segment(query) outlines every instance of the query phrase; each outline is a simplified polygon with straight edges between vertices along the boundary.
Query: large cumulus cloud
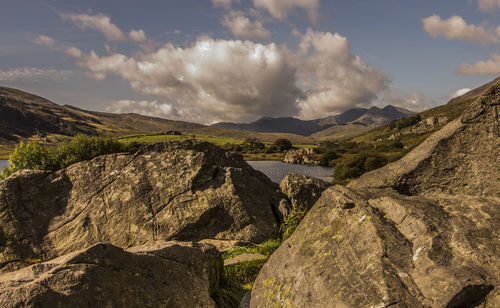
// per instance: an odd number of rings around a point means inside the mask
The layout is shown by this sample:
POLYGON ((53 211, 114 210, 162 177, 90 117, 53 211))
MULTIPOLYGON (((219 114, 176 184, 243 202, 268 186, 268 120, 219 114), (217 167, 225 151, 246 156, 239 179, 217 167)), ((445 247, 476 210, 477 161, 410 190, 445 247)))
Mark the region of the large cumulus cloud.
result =
POLYGON ((209 38, 200 38, 197 42, 187 48, 182 48, 168 44, 154 52, 132 57, 117 53, 102 57, 93 52, 80 58, 79 63, 90 70, 96 78, 103 78, 108 74, 115 74, 128 81, 133 89, 141 93, 160 98, 169 106, 166 110, 171 110, 171 115, 186 119, 207 123, 224 120, 250 120, 262 115, 277 116, 293 115, 298 113, 297 100, 304 95, 296 85, 296 68, 289 64, 278 46, 274 44, 263 45, 248 41, 230 40, 216 40, 209 38))
POLYGON ((298 50, 299 76, 301 83, 305 86, 307 97, 299 101, 300 113, 301 118, 316 118, 341 112, 351 108, 368 106, 377 98, 377 94, 386 88, 389 82, 388 78, 382 72, 367 65, 356 55, 352 53, 348 40, 344 37, 336 33, 318 32, 308 29, 305 34, 295 33, 302 38, 298 50))

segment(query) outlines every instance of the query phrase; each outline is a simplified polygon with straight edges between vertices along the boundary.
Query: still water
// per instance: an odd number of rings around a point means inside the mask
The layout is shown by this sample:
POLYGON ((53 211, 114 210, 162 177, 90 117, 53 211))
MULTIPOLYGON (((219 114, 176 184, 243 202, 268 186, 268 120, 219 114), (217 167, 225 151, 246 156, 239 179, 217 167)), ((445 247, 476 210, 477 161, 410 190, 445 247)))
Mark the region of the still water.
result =
POLYGON ((268 176, 272 181, 278 183, 289 173, 296 173, 305 175, 321 179, 327 181, 331 181, 334 168, 328 167, 316 166, 312 166, 296 164, 290 164, 279 161, 247 161, 253 168, 262 172, 268 176))
POLYGON ((3 166, 8 167, 9 163, 8 164, 8 160, 0 160, 0 170, 1 170, 3 166))
MULTIPOLYGON (((253 168, 262 172, 268 176, 272 181, 278 183, 289 173, 296 173, 305 175, 321 179, 327 181, 332 181, 333 168, 318 166, 311 166, 295 164, 291 164, 285 163, 278 161, 247 161, 253 168)), ((0 171, 3 166, 7 167, 9 165, 7 160, 0 160, 0 171)))

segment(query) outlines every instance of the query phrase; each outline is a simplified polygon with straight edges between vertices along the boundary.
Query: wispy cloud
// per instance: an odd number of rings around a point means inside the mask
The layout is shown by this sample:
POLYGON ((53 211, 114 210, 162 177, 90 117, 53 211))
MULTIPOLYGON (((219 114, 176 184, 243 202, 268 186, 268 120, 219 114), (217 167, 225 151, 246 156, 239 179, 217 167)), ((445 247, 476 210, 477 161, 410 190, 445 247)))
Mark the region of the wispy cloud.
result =
POLYGON ((490 12, 498 8, 500 8, 500 0, 478 0, 478 6, 480 11, 486 12, 490 12))
POLYGON ((254 7, 260 9, 264 9, 268 11, 270 15, 279 20, 283 20, 293 11, 297 9, 302 9, 306 11, 310 20, 315 23, 319 15, 319 9, 320 7, 319 0, 253 0, 254 7))
POLYGON ((144 31, 140 29, 138 30, 132 30, 126 35, 118 26, 111 22, 111 20, 109 16, 102 14, 91 15, 87 14, 59 13, 59 16, 64 20, 69 20, 82 30, 89 29, 101 32, 108 40, 115 41, 122 41, 131 40, 137 42, 142 42, 147 40, 146 36, 144 31))
POLYGON ((0 81, 26 81, 49 80, 60 80, 68 78, 74 72, 70 70, 60 70, 53 68, 46 68, 24 67, 19 67, 17 68, 13 68, 2 70, 0 70, 0 81))
POLYGON ((267 39, 271 37, 271 32, 266 29, 263 25, 261 21, 257 20, 252 22, 243 12, 239 11, 232 11, 225 15, 222 21, 222 25, 223 25, 229 29, 235 37, 242 38, 256 38, 267 39))

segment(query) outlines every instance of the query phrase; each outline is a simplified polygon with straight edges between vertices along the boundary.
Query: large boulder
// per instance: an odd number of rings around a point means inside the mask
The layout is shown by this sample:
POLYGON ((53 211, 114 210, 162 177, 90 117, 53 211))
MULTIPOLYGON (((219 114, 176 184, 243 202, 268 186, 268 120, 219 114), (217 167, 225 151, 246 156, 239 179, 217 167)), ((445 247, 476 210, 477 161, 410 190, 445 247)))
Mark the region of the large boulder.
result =
POLYGON ((315 148, 302 148, 298 149, 293 149, 286 152, 282 162, 288 163, 295 164, 318 165, 319 165, 319 161, 318 157, 319 151, 315 148))
POLYGON ((250 242, 259 242, 278 236, 278 206, 281 194, 277 185, 273 183, 262 173, 254 170, 238 155, 227 152, 211 144, 186 141, 155 144, 144 148, 135 154, 114 154, 101 156, 90 161, 81 162, 56 172, 24 170, 16 173, 0 183, 0 265, 3 271, 14 270, 31 262, 46 260, 87 247, 98 242, 105 242, 121 247, 130 247, 158 240, 198 241, 203 239, 234 240, 250 242))
POLYGON ((420 307, 472 307, 479 303, 491 308, 500 306, 500 297, 498 291, 500 287, 500 236, 500 201, 496 198, 456 196, 441 194, 430 197, 402 195, 390 190, 362 189, 356 190, 338 186, 326 190, 289 239, 272 255, 259 274, 252 290, 250 306, 255 307, 420 307))
POLYGON ((107 244, 97 244, 87 249, 71 253, 47 262, 30 266, 15 272, 0 274, 0 307, 216 307, 210 293, 217 288, 222 268, 222 260, 219 253, 213 246, 178 242, 166 242, 126 250, 107 244))
POLYGON ((497 81, 489 88, 463 113, 462 117, 449 123, 400 160, 365 174, 358 179, 350 183, 349 187, 393 188, 402 193, 411 195, 438 192, 484 196, 493 196, 500 197, 500 174, 499 170, 500 162, 500 81, 497 81))
POLYGON ((291 208, 297 211, 306 212, 312 207, 319 198, 324 190, 326 190, 330 185, 325 181, 315 178, 303 175, 291 173, 286 175, 280 183, 280 189, 289 200, 291 208))

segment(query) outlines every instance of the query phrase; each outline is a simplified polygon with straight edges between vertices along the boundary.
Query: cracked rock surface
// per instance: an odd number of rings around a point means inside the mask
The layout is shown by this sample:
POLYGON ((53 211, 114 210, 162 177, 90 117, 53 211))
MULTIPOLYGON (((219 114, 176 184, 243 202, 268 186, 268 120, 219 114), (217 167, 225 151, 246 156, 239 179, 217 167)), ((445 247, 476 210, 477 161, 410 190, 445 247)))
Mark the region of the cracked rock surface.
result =
POLYGON ((81 162, 56 172, 25 170, 19 171, 0 183, 0 267, 3 272, 11 271, 41 260, 46 260, 102 242, 110 243, 120 247, 131 247, 159 240, 198 241, 204 239, 231 240, 258 242, 278 236, 278 206, 281 195, 278 187, 263 174, 253 169, 239 156, 225 151, 211 144, 186 141, 154 144, 146 147, 134 154, 114 154, 101 156, 89 161, 81 162))
POLYGON ((250 307, 466 307, 500 307, 500 81, 497 81, 465 111, 461 118, 449 123, 400 160, 361 176, 346 187, 334 186, 324 191, 290 238, 280 246, 261 270, 251 292, 250 307))
POLYGON ((154 307, 216 307, 209 292, 217 285, 222 264, 219 252, 213 246, 184 242, 164 242, 125 250, 109 244, 96 244, 86 249, 71 253, 44 263, 36 264, 17 271, 0 275, 0 307, 154 307))

